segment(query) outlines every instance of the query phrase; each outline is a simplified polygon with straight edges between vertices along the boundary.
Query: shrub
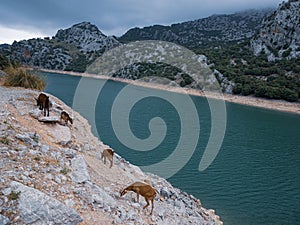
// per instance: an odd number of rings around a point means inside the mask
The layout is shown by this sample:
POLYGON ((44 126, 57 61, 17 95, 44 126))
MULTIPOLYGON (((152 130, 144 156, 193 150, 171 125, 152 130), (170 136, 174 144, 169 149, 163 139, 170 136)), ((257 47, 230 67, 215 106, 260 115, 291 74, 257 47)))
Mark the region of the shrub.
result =
POLYGON ((240 94, 242 91, 242 84, 238 83, 233 87, 232 93, 233 91, 233 94, 240 94))
POLYGON ((18 200, 21 193, 20 191, 18 192, 13 191, 9 194, 8 198, 10 201, 13 200, 18 200))
POLYGON ((249 84, 245 84, 242 88, 242 95, 246 96, 250 95, 252 91, 250 85, 249 84))
POLYGON ((22 87, 32 89, 40 90, 40 91, 45 89, 46 84, 43 78, 39 76, 35 75, 32 74, 25 70, 21 68, 16 68, 10 67, 4 70, 7 75, 4 76, 3 80, 3 84, 4 86, 13 87, 22 87))

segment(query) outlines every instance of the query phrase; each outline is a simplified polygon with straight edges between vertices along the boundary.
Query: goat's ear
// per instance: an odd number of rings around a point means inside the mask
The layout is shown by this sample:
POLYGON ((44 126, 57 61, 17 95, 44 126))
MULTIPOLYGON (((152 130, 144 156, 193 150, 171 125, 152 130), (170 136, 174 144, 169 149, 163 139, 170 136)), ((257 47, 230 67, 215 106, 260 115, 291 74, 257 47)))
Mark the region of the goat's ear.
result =
POLYGON ((33 98, 37 101, 39 100, 35 97, 33 98))

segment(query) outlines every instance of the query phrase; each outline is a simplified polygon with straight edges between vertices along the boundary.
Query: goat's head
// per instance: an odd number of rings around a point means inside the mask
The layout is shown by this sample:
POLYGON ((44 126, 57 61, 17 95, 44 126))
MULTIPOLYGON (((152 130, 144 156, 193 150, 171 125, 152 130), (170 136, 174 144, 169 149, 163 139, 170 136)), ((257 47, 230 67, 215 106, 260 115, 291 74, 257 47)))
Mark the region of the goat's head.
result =
POLYGON ((125 195, 128 191, 129 190, 124 189, 120 192, 120 196, 121 196, 125 195))

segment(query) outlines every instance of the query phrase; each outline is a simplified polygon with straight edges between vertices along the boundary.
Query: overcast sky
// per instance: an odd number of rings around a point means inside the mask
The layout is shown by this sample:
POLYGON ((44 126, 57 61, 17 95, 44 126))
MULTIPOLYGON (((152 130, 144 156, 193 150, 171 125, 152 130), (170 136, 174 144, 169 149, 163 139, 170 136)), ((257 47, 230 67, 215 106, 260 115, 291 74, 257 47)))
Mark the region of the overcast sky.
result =
POLYGON ((125 33, 129 29, 135 27, 142 27, 156 24, 167 25, 206 17, 215 14, 226 14, 249 9, 254 9, 272 7, 276 8, 283 0, 53 0, 49 1, 45 0, 1 0, 0 5, 0 44, 7 43, 11 44, 15 40, 19 40, 39 37, 54 36, 58 29, 67 28, 79 22, 86 21, 93 23, 106 35, 114 35, 119 36, 125 33))

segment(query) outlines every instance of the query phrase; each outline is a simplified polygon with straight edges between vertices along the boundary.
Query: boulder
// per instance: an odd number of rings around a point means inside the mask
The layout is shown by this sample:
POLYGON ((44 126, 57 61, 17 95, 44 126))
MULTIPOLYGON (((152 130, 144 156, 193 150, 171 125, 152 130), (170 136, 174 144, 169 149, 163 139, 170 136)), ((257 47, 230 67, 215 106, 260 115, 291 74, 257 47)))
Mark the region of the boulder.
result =
POLYGON ((81 216, 73 209, 66 206, 57 200, 45 194, 38 190, 31 188, 13 180, 10 185, 11 189, 15 192, 20 192, 18 200, 18 208, 21 216, 25 223, 30 224, 67 224, 72 225, 79 224, 82 220, 81 216))
POLYGON ((90 178, 86 163, 83 157, 81 156, 77 156, 71 160, 71 164, 73 171, 70 176, 71 176, 72 181, 76 183, 82 183, 90 180, 90 178))
POLYGON ((10 222, 8 218, 0 214, 0 224, 2 225, 6 225, 10 224, 10 222))

